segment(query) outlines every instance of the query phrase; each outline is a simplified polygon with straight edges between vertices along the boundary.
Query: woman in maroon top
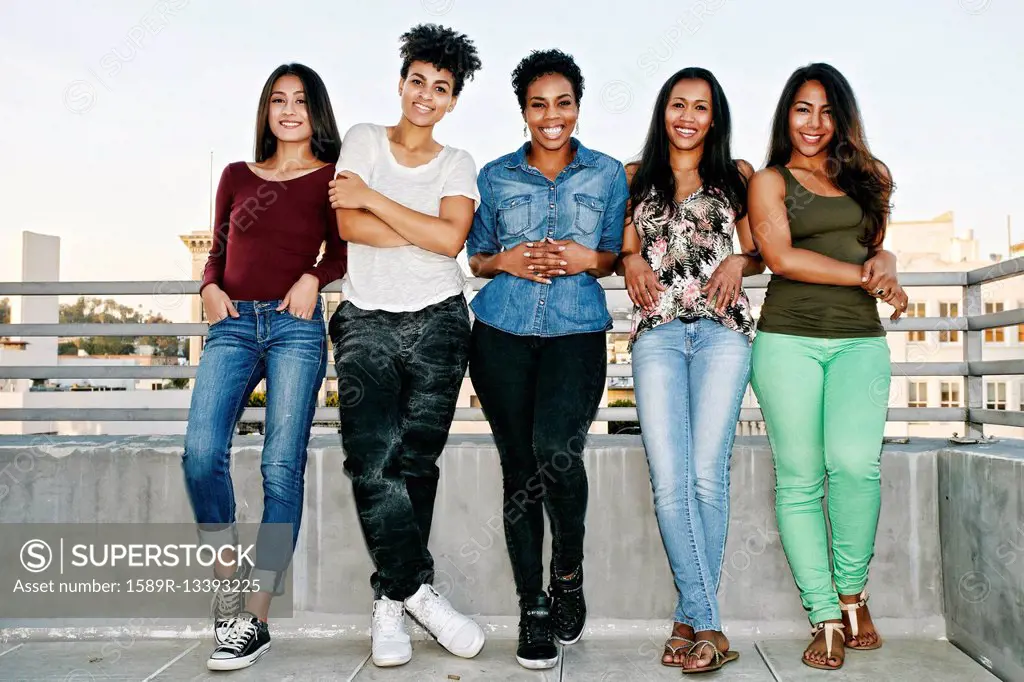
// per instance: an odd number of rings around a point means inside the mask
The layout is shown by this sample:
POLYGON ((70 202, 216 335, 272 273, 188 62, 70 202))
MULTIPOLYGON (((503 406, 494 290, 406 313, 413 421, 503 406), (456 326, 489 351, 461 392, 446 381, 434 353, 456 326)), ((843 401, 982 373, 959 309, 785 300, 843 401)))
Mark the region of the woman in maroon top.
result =
POLYGON ((264 507, 253 567, 232 557, 214 567, 224 585, 212 601, 217 645, 207 664, 214 671, 248 667, 270 648, 266 620, 272 595, 283 594, 284 574, 292 556, 301 518, 307 445, 318 393, 326 369, 326 338, 320 288, 344 274, 346 253, 327 194, 340 149, 340 137, 325 86, 317 74, 302 64, 279 66, 265 83, 258 107, 254 163, 236 162, 225 167, 216 193, 216 231, 200 289, 205 313, 211 324, 193 390, 183 461, 186 483, 202 542, 217 547, 236 544, 235 507, 230 471, 230 448, 234 428, 254 388, 265 379, 267 388, 266 432, 262 457, 264 507), (317 261, 323 243, 327 242, 323 257, 317 261))

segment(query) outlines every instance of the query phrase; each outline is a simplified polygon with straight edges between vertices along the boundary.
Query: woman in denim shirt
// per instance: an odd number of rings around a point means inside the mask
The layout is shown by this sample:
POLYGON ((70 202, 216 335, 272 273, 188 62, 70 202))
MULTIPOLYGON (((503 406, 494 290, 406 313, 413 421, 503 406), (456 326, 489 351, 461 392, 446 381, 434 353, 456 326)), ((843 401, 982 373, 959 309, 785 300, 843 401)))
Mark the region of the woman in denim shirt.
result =
POLYGON ((587 482, 582 456, 586 437, 605 387, 606 348, 605 333, 613 325, 598 278, 611 274, 622 243, 622 229, 628 190, 623 165, 606 155, 588 149, 573 137, 584 80, 572 57, 557 50, 530 53, 514 70, 512 80, 530 139, 521 149, 488 163, 477 176, 481 199, 466 245, 474 275, 491 278, 471 303, 475 316, 469 362, 471 379, 494 435, 503 470, 505 533, 521 608, 518 662, 527 669, 553 668, 559 658, 553 639, 569 645, 581 637, 587 614, 581 585, 587 482), (542 557, 544 527, 542 507, 547 506, 553 534, 550 597, 544 591, 542 557))

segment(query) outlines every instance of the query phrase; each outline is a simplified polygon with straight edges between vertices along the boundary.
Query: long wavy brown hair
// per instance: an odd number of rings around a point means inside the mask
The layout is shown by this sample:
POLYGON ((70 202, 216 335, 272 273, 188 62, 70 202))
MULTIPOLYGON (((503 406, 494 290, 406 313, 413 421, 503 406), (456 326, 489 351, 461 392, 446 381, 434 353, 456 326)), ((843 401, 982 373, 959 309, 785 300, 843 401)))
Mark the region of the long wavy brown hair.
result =
POLYGON ((790 76, 781 95, 774 115, 767 166, 783 166, 790 161, 793 149, 789 127, 789 113, 799 89, 805 82, 816 81, 822 85, 831 109, 835 133, 829 146, 826 167, 827 178, 840 190, 857 202, 867 218, 868 228, 860 243, 878 249, 884 240, 886 224, 891 208, 890 199, 894 186, 883 163, 872 154, 867 143, 860 111, 853 91, 848 81, 837 69, 826 63, 814 63, 798 69, 790 76))

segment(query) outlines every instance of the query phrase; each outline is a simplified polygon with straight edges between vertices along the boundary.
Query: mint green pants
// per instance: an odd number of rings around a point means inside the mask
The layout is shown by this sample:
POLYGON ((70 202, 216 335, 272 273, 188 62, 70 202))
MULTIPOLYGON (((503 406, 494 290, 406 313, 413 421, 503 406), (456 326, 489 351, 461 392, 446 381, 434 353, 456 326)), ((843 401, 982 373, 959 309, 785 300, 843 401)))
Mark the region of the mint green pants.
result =
POLYGON ((840 618, 838 594, 857 594, 864 588, 873 551, 880 504, 880 456, 889 396, 890 354, 885 338, 826 339, 758 332, 752 350, 752 386, 760 403, 774 457, 776 476, 776 513, 782 544, 811 623, 840 618), (828 483, 827 513, 831 531, 832 570, 823 505, 826 479, 828 483))

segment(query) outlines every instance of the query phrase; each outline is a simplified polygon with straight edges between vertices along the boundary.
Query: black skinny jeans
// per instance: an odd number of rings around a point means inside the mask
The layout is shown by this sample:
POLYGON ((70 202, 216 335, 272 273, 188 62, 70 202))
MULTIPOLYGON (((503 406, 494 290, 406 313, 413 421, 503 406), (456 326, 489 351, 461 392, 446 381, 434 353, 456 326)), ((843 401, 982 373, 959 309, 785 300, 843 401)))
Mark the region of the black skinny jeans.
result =
POLYGON ((582 563, 588 484, 582 457, 588 432, 603 394, 606 378, 606 334, 599 332, 552 337, 517 336, 476 321, 473 328, 470 350, 470 376, 494 436, 503 470, 503 511, 505 535, 518 595, 522 601, 544 592, 542 556, 544 536, 543 507, 547 508, 552 531, 553 565, 561 571, 571 571, 582 563))
POLYGON ((339 383, 339 409, 346 470, 351 476, 360 522, 376 571, 370 579, 377 599, 383 596, 401 602, 433 580, 433 559, 427 548, 439 476, 436 463, 447 441, 467 363, 470 329, 466 299, 460 294, 421 310, 401 313, 363 310, 345 301, 332 316, 329 326, 339 383))

